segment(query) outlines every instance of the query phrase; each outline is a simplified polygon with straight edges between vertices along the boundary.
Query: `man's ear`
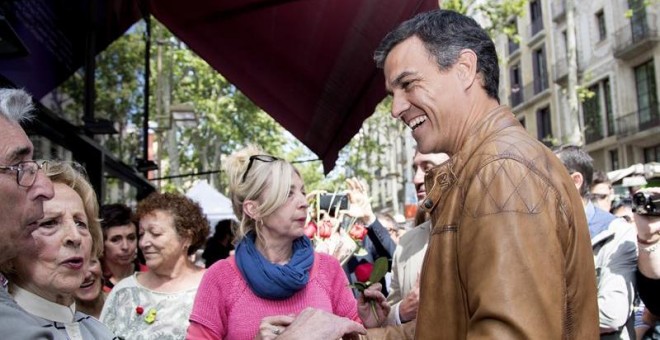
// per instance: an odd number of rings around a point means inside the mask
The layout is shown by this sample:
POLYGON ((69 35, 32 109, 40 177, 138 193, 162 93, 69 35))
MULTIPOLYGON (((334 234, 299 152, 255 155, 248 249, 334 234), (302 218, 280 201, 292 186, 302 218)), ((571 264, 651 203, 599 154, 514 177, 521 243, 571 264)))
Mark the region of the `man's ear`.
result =
POLYGON ((464 86, 462 87, 466 90, 473 86, 475 82, 478 78, 477 65, 478 58, 476 54, 473 50, 465 49, 460 52, 454 67, 458 68, 457 69, 459 79, 461 80, 464 86))
POLYGON ((574 172, 570 174, 570 175, 573 180, 574 183, 579 192, 580 192, 580 190, 584 181, 584 178, 582 174, 578 172, 574 172))
POLYGON ((255 220, 257 220, 259 217, 258 209, 258 205, 256 201, 252 200, 247 200, 243 202, 243 210, 244 214, 255 220))

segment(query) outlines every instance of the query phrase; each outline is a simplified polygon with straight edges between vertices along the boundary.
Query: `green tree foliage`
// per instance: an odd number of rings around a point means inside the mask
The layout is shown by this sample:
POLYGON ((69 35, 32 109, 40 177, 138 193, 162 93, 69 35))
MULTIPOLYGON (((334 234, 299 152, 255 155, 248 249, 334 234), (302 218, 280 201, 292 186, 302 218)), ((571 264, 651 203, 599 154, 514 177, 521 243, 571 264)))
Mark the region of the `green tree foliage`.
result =
MULTIPOLYGON (((267 152, 290 159, 287 155, 283 155, 286 145, 291 142, 292 137, 287 137, 283 128, 209 65, 175 37, 160 23, 152 18, 152 32, 150 92, 150 127, 160 145, 166 147, 168 134, 175 133, 179 164, 178 169, 169 169, 172 162, 166 151, 158 153, 163 157, 161 177, 183 174, 221 170, 221 159, 236 150, 250 143, 258 145, 267 152), (193 103, 199 121, 192 127, 173 124, 172 129, 164 129, 167 106, 179 103, 193 103)), ((96 137, 98 141, 127 164, 134 164, 134 157, 141 157, 144 83, 145 24, 141 21, 97 56, 95 78, 96 86, 95 117, 113 120, 119 127, 119 135, 96 137)), ((53 94, 60 113, 75 124, 81 124, 83 112, 84 94, 84 72, 80 69, 53 94)), ((180 180, 164 180, 160 183, 163 190, 184 192, 197 177, 187 177, 180 180)), ((208 176, 222 192, 227 182, 219 172, 208 176)), ((304 149, 300 143, 293 142, 297 148, 288 147, 302 154, 304 149)))
POLYGON ((481 22, 485 29, 491 37, 495 37, 500 34, 504 34, 512 38, 519 40, 518 32, 515 26, 515 22, 510 19, 523 15, 528 2, 528 0, 487 0, 483 1, 473 0, 446 0, 442 2, 442 8, 453 10, 472 17, 481 17, 486 19, 481 22))
MULTIPOLYGON (((144 52, 143 27, 138 25, 132 33, 126 35, 112 44, 96 57, 95 85, 96 93, 94 105, 96 118, 108 119, 117 123, 119 135, 96 138, 123 161, 132 164, 133 160, 139 153, 139 134, 136 134, 134 127, 140 126, 143 98, 143 93, 142 89, 144 84, 143 69, 144 52)), ((66 118, 75 125, 82 125, 84 101, 84 70, 80 69, 53 92, 56 107, 55 111, 66 118)))

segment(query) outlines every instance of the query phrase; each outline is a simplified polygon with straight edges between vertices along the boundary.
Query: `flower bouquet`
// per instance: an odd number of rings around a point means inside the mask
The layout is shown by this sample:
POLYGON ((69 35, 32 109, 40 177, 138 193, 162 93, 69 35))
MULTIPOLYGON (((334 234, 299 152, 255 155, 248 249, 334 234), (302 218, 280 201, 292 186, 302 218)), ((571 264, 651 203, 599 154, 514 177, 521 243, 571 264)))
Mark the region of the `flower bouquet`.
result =
POLYGON ((368 231, 364 225, 355 218, 348 215, 346 210, 340 209, 340 202, 338 199, 335 205, 331 202, 329 209, 322 209, 320 204, 322 191, 316 191, 308 194, 308 199, 310 208, 308 212, 308 218, 304 232, 306 236, 310 238, 315 247, 315 251, 328 254, 334 257, 343 265, 354 255, 360 256, 366 254, 366 250, 362 246, 362 242, 368 231))

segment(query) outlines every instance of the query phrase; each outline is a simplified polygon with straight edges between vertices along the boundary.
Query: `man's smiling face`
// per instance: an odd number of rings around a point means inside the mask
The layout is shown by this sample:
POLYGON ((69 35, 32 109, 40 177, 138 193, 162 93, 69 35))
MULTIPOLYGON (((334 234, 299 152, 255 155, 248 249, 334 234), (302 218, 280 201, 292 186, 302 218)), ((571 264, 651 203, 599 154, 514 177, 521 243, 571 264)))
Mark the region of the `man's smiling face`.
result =
POLYGON ((412 135, 417 142, 418 150, 423 153, 433 153, 444 152, 453 154, 458 135, 457 131, 464 125, 465 116, 455 112, 456 104, 464 99, 463 84, 460 80, 456 65, 445 71, 440 70, 435 58, 429 53, 421 40, 414 35, 398 44, 392 49, 385 60, 384 69, 387 90, 392 96, 392 118, 401 119, 412 131, 412 135))

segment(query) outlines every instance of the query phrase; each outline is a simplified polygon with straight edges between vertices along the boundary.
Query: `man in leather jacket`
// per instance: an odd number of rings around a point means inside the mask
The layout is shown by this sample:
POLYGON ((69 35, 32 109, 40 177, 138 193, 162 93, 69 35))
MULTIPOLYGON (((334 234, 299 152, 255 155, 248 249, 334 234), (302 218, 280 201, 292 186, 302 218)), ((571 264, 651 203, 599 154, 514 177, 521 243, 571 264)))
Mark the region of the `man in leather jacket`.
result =
MULTIPOLYGON (((384 38, 375 54, 376 64, 384 69, 386 87, 392 98, 392 116, 409 126, 421 153, 448 153, 450 160, 425 173, 427 196, 420 207, 430 214, 432 223, 431 235, 421 274, 419 306, 416 323, 368 330, 368 338, 466 339, 597 339, 599 335, 596 278, 589 234, 581 198, 566 170, 554 154, 526 131, 507 107, 499 106, 498 90, 499 70, 495 46, 485 31, 472 19, 452 11, 438 10, 420 14, 402 24, 384 38)), ((292 334, 298 327, 298 323, 291 326, 292 334)))
MULTIPOLYGON (((476 338, 502 339, 593 339, 599 335, 594 263, 586 220, 581 198, 562 164, 552 152, 527 132, 507 107, 499 105, 498 91, 499 71, 495 46, 485 31, 472 19, 452 11, 438 10, 420 14, 401 25, 385 37, 375 54, 376 63, 384 69, 386 88, 392 96, 392 117, 399 119, 411 129, 420 153, 445 152, 451 156, 449 161, 427 172, 425 179, 427 197, 420 206, 431 215, 433 228, 421 275, 419 311, 414 334, 417 339, 453 339, 476 338)), ((391 338, 400 337, 398 329, 380 330, 392 334, 391 338)), ((388 335, 374 332, 373 337, 388 335)))

